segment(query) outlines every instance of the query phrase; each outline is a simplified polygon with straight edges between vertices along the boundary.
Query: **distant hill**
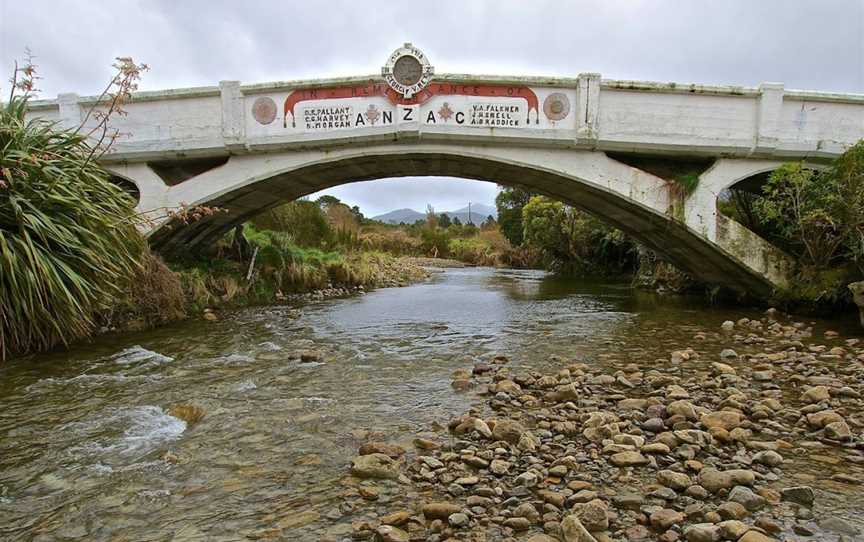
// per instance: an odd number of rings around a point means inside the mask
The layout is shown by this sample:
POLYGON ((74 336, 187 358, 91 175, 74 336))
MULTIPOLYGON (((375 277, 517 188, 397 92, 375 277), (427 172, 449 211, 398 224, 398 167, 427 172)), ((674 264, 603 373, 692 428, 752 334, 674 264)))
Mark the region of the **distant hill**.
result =
MULTIPOLYGON (((392 224, 412 224, 418 220, 425 220, 425 213, 406 208, 392 211, 373 217, 374 220, 392 224)), ((471 222, 477 225, 481 224, 489 215, 497 218, 497 211, 494 206, 481 204, 471 204, 471 222)), ((454 211, 443 211, 438 214, 447 214, 451 219, 458 217, 463 224, 469 222, 469 217, 468 206, 454 211)))
POLYGON ((396 224, 404 223, 407 224, 413 224, 415 221, 425 219, 425 214, 407 208, 405 209, 399 209, 374 217, 373 220, 377 220, 385 223, 396 224))

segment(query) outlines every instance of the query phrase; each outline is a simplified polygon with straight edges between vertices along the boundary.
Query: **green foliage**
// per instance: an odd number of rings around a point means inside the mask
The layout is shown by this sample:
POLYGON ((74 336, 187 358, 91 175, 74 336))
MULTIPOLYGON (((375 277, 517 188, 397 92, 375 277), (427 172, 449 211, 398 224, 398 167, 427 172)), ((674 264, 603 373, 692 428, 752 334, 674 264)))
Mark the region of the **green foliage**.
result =
MULTIPOLYGON (((258 230, 270 230, 289 234, 294 244, 305 247, 324 247, 330 245, 333 240, 333 233, 325 213, 317 203, 305 200, 297 200, 269 210, 254 218, 251 222, 258 230)), ((320 199, 331 197, 326 195, 320 199)))
POLYGON ((325 208, 331 205, 337 204, 341 203, 341 200, 331 195, 323 195, 317 199, 315 203, 321 208, 325 208))
POLYGON ((601 221, 588 214, 543 196, 533 196, 523 208, 524 243, 541 251, 547 260, 547 265, 580 273, 602 274, 632 271, 635 264, 635 244, 620 231, 606 225, 601 221))
POLYGON ((502 233, 513 246, 520 246, 523 242, 523 233, 524 229, 522 224, 523 208, 531 198, 532 194, 522 189, 516 188, 501 187, 501 191, 497 194, 495 202, 498 214, 498 224, 502 233))
POLYGON ((563 203, 551 199, 544 196, 533 196, 522 209, 523 238, 524 242, 540 249, 551 260, 564 260, 569 259, 569 242, 566 235, 565 228, 567 217, 567 212, 563 203))
POLYGON ((107 309, 139 268, 138 262, 144 243, 134 224, 134 202, 124 190, 111 182, 108 173, 92 161, 93 149, 80 133, 60 130, 54 124, 41 120, 25 120, 26 98, 14 97, 0 112, 0 275, 0 358, 12 353, 43 350, 87 336, 92 332, 96 313, 107 309))
POLYGON ((674 178, 675 182, 679 185, 685 194, 690 194, 698 187, 700 176, 700 172, 690 172, 686 173, 681 173, 674 178))
POLYGON ((425 254, 434 257, 439 257, 443 258, 449 256, 449 237, 447 231, 440 228, 435 228, 423 227, 420 231, 421 248, 425 254))
POLYGON ((830 174, 837 184, 840 192, 839 198, 842 203, 840 210, 841 214, 839 221, 843 226, 844 246, 848 256, 857 266, 860 272, 864 273, 864 139, 843 153, 834 163, 830 170, 830 174))
POLYGON ((845 203, 843 199, 839 179, 830 172, 818 172, 807 168, 801 163, 784 164, 771 174, 763 188, 762 196, 756 200, 754 208, 761 221, 770 224, 782 243, 790 247, 808 264, 827 268, 837 255, 844 238, 847 225, 843 223, 845 203))
POLYGON ((438 214, 438 227, 447 229, 452 223, 451 219, 449 215, 445 213, 438 214))

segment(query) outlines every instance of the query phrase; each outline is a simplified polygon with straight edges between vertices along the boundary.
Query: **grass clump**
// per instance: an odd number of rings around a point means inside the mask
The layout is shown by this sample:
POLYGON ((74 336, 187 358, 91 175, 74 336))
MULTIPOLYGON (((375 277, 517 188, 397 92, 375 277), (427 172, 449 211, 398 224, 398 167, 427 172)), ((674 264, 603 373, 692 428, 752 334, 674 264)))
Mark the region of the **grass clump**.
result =
POLYGON ((88 336, 93 331, 98 313, 109 309, 141 267, 138 261, 145 245, 134 224, 134 201, 124 190, 112 183, 108 173, 92 160, 93 151, 85 136, 73 131, 61 130, 53 123, 38 119, 26 120, 27 98, 15 96, 0 109, 0 359, 14 353, 40 351, 88 336))

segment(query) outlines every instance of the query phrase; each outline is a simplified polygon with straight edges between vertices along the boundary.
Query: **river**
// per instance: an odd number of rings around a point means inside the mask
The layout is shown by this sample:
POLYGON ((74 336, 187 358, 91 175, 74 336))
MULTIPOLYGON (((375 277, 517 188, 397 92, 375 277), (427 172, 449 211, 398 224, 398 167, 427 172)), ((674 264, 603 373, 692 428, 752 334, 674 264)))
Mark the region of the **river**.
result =
MULTIPOLYGON (((148 332, 109 336, 66 351, 12 361, 0 366, 0 540, 241 540, 276 527, 286 540, 340 539, 351 533, 351 522, 389 510, 400 498, 399 493, 382 495, 370 508, 355 508, 344 499, 349 461, 370 433, 409 446, 412 437, 472 407, 478 396, 451 388, 451 372, 501 353, 511 358, 512 370, 553 368, 564 359, 602 365, 612 358, 636 363, 668 360, 670 351, 690 346, 707 352, 722 346, 708 341, 694 346, 694 332, 718 329, 723 320, 762 316, 759 311, 710 308, 702 302, 636 292, 623 283, 559 279, 538 271, 450 268, 415 286, 377 290, 362 296, 324 301, 300 307, 259 307, 223 314, 218 322, 191 320, 148 332), (196 404, 207 412, 201 421, 191 425, 166 413, 172 404, 196 404)), ((860 497, 838 490, 825 500, 852 521, 864 515, 860 497)), ((851 320, 816 322, 816 338, 827 327, 848 334, 859 333, 851 320)))

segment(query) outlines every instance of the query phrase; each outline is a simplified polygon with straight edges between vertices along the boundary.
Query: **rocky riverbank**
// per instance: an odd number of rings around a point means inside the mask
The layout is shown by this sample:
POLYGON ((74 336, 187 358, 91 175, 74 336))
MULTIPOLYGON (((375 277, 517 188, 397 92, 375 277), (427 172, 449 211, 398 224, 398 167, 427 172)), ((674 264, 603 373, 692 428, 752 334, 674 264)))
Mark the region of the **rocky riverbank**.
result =
POLYGON ((505 540, 584 542, 659 540, 764 542, 783 540, 862 540, 861 518, 845 514, 826 495, 826 491, 863 495, 862 480, 864 457, 862 386, 864 382, 864 346, 855 339, 842 340, 834 331, 816 337, 806 324, 786 320, 771 309, 761 320, 725 321, 719 330, 695 333, 692 347, 671 351, 667 359, 594 363, 559 359, 557 372, 515 374, 503 355, 455 372, 453 388, 478 395, 477 407, 417 436, 411 447, 369 440, 352 461, 343 510, 353 510, 351 537, 383 541, 505 540))
POLYGON ((299 302, 322 301, 320 300, 363 294, 370 290, 378 288, 405 287, 428 278, 430 274, 421 263, 416 262, 413 258, 403 258, 388 260, 382 260, 377 266, 374 272, 366 284, 350 285, 338 285, 328 284, 326 288, 311 290, 313 291, 283 295, 277 295, 276 301, 299 302))
POLYGON ((403 259, 414 265, 430 268, 462 268, 470 266, 464 262, 458 260, 442 258, 413 257, 403 258, 403 259))

